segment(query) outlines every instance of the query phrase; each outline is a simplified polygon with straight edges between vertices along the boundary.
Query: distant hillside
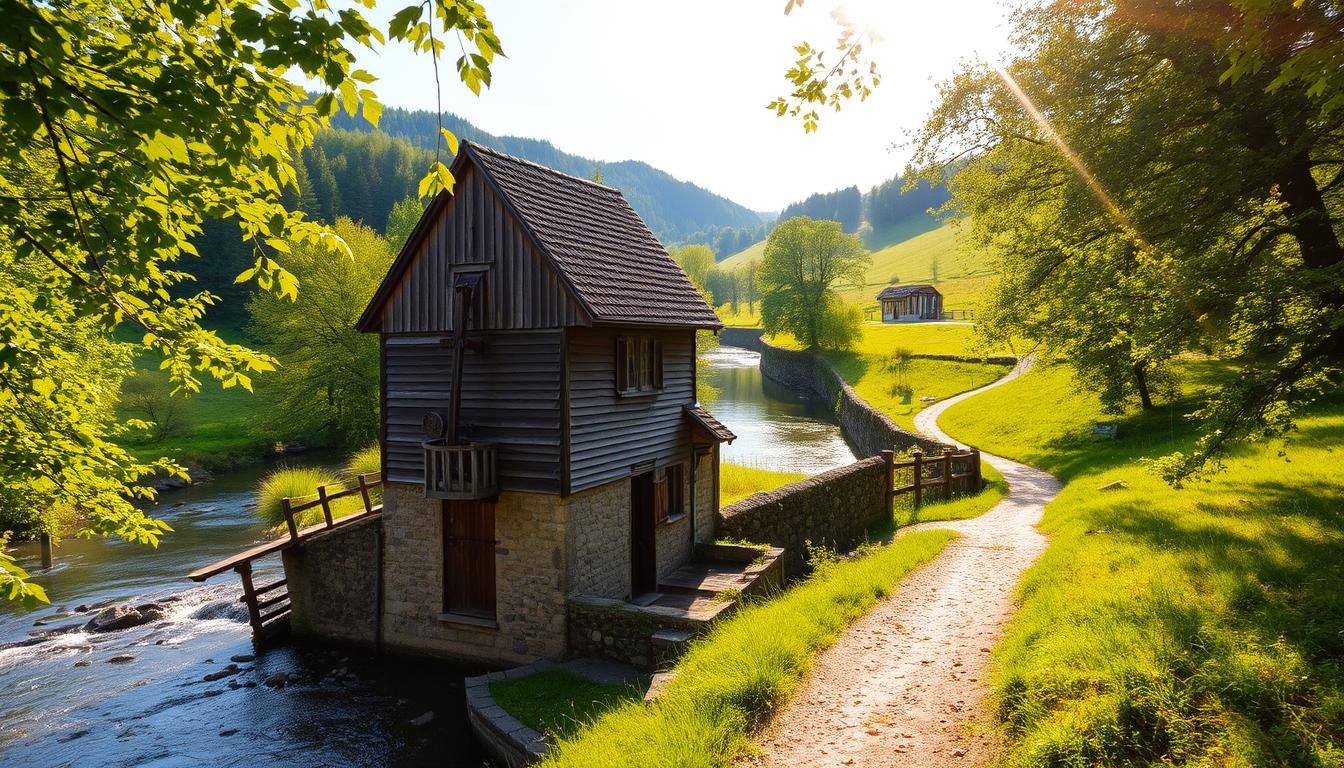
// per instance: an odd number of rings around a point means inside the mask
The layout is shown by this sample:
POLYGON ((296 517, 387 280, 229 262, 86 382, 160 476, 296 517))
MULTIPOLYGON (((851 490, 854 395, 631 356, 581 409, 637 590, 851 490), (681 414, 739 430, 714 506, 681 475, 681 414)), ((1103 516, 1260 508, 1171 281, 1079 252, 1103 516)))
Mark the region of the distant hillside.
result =
MULTIPOLYGON (((601 162, 562 151, 545 140, 489 134, 456 115, 444 115, 444 127, 462 139, 468 139, 499 150, 573 175, 589 178, 600 172, 604 184, 619 189, 663 243, 704 242, 712 247, 717 243, 704 240, 725 228, 746 230, 755 234, 760 231, 763 218, 761 214, 687 181, 682 181, 644 162, 630 160, 611 163, 601 162)), ((422 148, 432 149, 438 136, 438 122, 433 112, 390 108, 383 112, 377 130, 361 117, 351 118, 342 113, 332 118, 333 127, 366 132, 376 131, 403 138, 422 148)))

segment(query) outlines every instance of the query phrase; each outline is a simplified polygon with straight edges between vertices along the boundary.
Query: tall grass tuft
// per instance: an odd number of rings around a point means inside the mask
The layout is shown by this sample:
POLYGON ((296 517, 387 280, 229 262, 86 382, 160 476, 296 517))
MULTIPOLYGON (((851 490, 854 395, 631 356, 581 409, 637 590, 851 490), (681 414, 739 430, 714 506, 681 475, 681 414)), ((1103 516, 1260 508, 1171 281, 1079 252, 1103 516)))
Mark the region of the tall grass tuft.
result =
POLYGON ((601 715, 571 737, 561 739, 542 764, 545 768, 576 766, 675 766, 687 768, 724 768, 749 750, 750 731, 793 692, 816 652, 828 646, 853 622, 918 566, 934 558, 955 535, 948 531, 926 531, 907 536, 868 554, 838 563, 769 601, 750 604, 695 643, 676 668, 678 673, 661 696, 650 704, 631 702, 601 715))
MULTIPOLYGON (((282 500, 287 497, 299 503, 315 498, 317 486, 324 485, 335 487, 339 482, 337 476, 326 469, 315 467, 280 467, 264 476, 257 490, 257 515, 270 526, 279 527, 286 525, 282 504, 282 500)), ((301 524, 313 523, 322 518, 321 509, 313 509, 300 514, 301 524)))
POLYGON ((355 452, 347 461, 344 467, 344 475, 353 481, 360 475, 381 472, 381 460, 380 447, 378 443, 374 443, 355 452))
POLYGON ((805 479, 808 475, 802 473, 784 472, 737 464, 724 463, 720 464, 720 505, 724 506, 763 491, 772 490, 805 479))

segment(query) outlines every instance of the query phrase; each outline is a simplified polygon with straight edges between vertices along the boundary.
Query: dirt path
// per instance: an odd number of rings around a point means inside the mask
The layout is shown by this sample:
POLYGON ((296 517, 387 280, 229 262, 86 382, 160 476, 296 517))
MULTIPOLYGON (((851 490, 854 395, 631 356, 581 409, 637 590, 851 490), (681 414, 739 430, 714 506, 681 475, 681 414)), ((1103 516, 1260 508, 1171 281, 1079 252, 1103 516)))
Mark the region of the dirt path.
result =
MULTIPOLYGON (((801 768, 809 766, 899 766, 989 765, 999 748, 986 707, 989 654, 1012 611, 1012 592, 1021 574, 1045 548, 1045 538, 1033 528, 1045 504, 1057 494, 1061 484, 1046 473, 1000 457, 982 454, 1008 481, 1010 493, 986 514, 971 520, 922 524, 905 530, 948 528, 962 533, 932 562, 915 572, 818 657, 793 699, 774 718, 757 740, 762 754, 744 761, 747 766, 801 768)), ((926 408, 914 420, 920 431, 946 442, 956 442, 936 427, 936 419, 949 405, 1015 378, 1021 371, 1017 369, 1001 380, 926 408)))

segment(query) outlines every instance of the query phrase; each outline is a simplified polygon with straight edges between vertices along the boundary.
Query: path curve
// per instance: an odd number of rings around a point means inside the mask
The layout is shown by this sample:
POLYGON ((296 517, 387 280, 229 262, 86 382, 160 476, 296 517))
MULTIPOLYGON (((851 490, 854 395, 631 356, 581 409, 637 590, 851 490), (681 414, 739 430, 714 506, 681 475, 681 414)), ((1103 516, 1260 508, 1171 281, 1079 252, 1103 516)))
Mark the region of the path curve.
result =
MULTIPOLYGON (((1047 540, 1034 527, 1047 503, 1056 496, 1062 485, 1048 473, 984 452, 981 458, 1003 474, 1010 493, 984 515, 970 520, 918 524, 901 530, 952 529, 962 534, 933 560, 913 573, 850 628, 833 646, 820 653, 790 702, 779 711, 756 740, 761 753, 744 760, 744 766, 802 768, 816 766, 843 766, 919 768, 952 765, 983 766, 991 763, 1002 745, 988 725, 992 720, 986 706, 990 653, 1013 610, 1013 591, 1023 571, 1042 553, 1047 540)), ((1018 377, 1030 367, 1029 358, 998 381, 925 408, 914 420, 918 429, 933 438, 961 445, 937 428, 937 417, 949 406, 1018 377)))

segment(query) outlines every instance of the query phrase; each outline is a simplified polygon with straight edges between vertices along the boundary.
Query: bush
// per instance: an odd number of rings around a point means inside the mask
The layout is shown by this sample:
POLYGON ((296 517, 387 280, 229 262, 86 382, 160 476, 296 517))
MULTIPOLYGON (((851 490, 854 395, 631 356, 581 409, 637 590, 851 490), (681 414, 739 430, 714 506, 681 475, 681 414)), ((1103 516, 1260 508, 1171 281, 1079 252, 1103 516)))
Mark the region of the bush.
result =
MULTIPOLYGON (((337 489, 340 483, 339 477, 327 470, 317 467, 281 467, 263 477, 257 492, 257 514, 264 522, 273 527, 286 526, 282 503, 283 498, 289 498, 299 503, 315 498, 318 486, 325 485, 332 489, 337 489)), ((323 518, 321 508, 313 508, 300 514, 298 520, 300 526, 315 523, 323 518)), ((347 499, 337 501, 333 506, 341 506, 347 499)))
POLYGON ((820 320, 817 337, 818 346, 828 350, 843 351, 852 349, 862 337, 863 312, 859 305, 843 301, 837 296, 827 296, 820 320))
POLYGON ((351 481, 356 481, 359 475, 381 472, 381 455, 379 443, 374 443, 357 451, 348 459, 344 469, 345 476, 351 481))

